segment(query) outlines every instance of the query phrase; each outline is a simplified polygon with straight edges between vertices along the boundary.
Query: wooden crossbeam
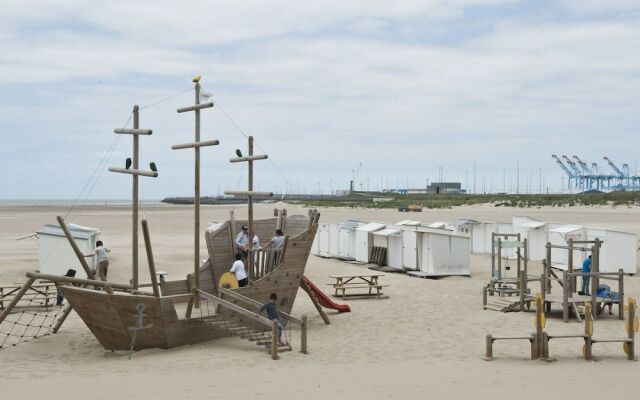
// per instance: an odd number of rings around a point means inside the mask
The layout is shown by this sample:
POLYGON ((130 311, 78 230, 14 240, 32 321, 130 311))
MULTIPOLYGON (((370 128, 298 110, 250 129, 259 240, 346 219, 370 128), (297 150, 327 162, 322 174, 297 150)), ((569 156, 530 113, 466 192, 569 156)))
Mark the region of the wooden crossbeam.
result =
POLYGON ((198 104, 181 108, 178 108, 177 111, 178 113, 182 113, 191 111, 195 111, 203 109, 210 108, 214 106, 213 102, 210 102, 206 103, 198 104))
POLYGON ((113 133, 120 134, 143 135, 150 135, 154 132, 150 129, 137 129, 115 128, 113 133))
POLYGON ((136 176, 157 177, 158 177, 158 172, 154 171, 151 171, 135 169, 131 168, 129 169, 113 167, 109 167, 108 169, 110 172, 114 172, 119 173, 128 174, 136 176))
POLYGON ((211 141, 206 141, 189 143, 173 145, 172 150, 184 149, 197 148, 203 147, 214 146, 219 144, 219 140, 209 140, 211 141))
POLYGON ((268 155, 264 154, 266 155, 255 155, 240 157, 238 157, 230 159, 230 162, 233 163, 251 161, 268 159, 268 155))

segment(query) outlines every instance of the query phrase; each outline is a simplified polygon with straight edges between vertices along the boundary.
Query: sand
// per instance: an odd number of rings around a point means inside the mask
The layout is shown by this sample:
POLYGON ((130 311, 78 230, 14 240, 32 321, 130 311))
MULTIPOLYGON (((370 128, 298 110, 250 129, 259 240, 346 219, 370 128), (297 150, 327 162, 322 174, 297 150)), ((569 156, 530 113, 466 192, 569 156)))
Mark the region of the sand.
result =
MULTIPOLYGON (((330 314, 332 325, 324 325, 305 293, 300 290, 292 314, 309 316, 309 355, 299 353, 299 331, 291 331, 294 349, 273 362, 260 347, 235 337, 167 350, 155 349, 136 352, 130 361, 126 352, 106 352, 78 317, 72 314, 58 333, 0 351, 0 391, 2 399, 62 399, 85 398, 95 399, 296 398, 320 399, 335 398, 437 398, 452 399, 549 398, 574 397, 584 399, 608 397, 627 399, 635 394, 640 365, 626 360, 620 344, 596 344, 593 349, 598 362, 586 362, 580 358, 582 342, 577 340, 551 343, 551 355, 557 362, 528 361, 529 343, 498 343, 494 349, 496 361, 483 362, 485 334, 529 334, 533 329, 533 316, 529 313, 501 313, 482 310, 481 287, 489 278, 490 256, 472 255, 472 278, 453 277, 436 280, 413 278, 403 274, 388 274, 382 278, 388 298, 348 300, 352 313, 330 314)), ((584 207, 526 209, 493 207, 486 205, 406 214, 391 210, 321 209, 321 221, 338 222, 352 218, 390 222, 411 218, 426 222, 462 218, 509 222, 512 215, 526 215, 548 221, 606 227, 640 233, 640 208, 584 207)), ((37 243, 30 239, 14 240, 55 221, 55 216, 66 212, 66 208, 50 206, 0 206, 0 282, 5 284, 25 279, 23 273, 37 269, 37 243)), ((151 231, 157 268, 169 272, 169 279, 179 279, 192 267, 192 209, 187 206, 162 206, 144 207, 151 231)), ((84 206, 75 208, 66 221, 101 228, 104 243, 112 249, 110 279, 125 283, 130 277, 130 213, 125 207, 84 206)), ((367 267, 311 255, 305 275, 323 289, 332 273, 358 273, 367 267)), ((594 326, 597 335, 620 337, 625 335, 622 322, 607 315, 594 326)), ((583 326, 574 321, 564 325, 558 312, 548 318, 547 331, 555 333, 581 332, 583 326)), ((202 209, 202 223, 226 220, 231 207, 211 206, 202 209)), ((627 295, 640 296, 640 278, 632 277, 625 281, 627 295)), ((256 207, 256 218, 272 217, 274 204, 256 207)), ((141 247, 141 280, 149 281, 144 253, 141 247)), ((306 209, 288 206, 289 214, 306 213, 306 209)), ((246 213, 246 207, 235 207, 239 218, 246 213)))

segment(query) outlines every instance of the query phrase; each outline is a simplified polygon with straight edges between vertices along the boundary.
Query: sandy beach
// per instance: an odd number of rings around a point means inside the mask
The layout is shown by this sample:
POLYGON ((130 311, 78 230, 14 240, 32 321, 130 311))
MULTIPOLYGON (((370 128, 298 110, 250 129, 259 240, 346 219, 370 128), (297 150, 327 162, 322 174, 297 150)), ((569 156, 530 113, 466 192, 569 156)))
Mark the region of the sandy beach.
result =
MULTIPOLYGON (((551 343, 551 355, 556 362, 530 361, 528 342, 497 343, 494 362, 483 361, 485 334, 529 334, 533 329, 533 313, 501 313, 482 309, 481 287, 490 276, 490 256, 471 255, 471 278, 453 277, 436 280, 413 278, 405 274, 388 273, 383 278, 389 298, 346 300, 353 312, 341 314, 329 313, 331 324, 325 326, 306 294, 300 290, 292 314, 309 316, 309 355, 299 353, 299 332, 293 329, 291 339, 294 349, 273 362, 262 348, 235 337, 167 350, 155 349, 136 352, 130 361, 126 352, 106 352, 78 317, 72 313, 58 333, 0 350, 0 386, 3 399, 35 399, 45 395, 51 399, 148 399, 257 398, 268 399, 387 398, 502 399, 566 398, 599 399, 604 396, 624 399, 633 397, 640 374, 640 365, 627 361, 619 343, 594 345, 595 362, 585 362, 581 357, 582 340, 551 343)), ((525 215, 551 222, 571 223, 629 231, 640 236, 640 207, 505 208, 482 205, 440 210, 429 210, 409 215, 390 210, 335 208, 320 209, 322 222, 340 222, 351 219, 394 223, 406 217, 427 222, 469 218, 488 221, 509 221, 513 215, 525 215)), ((24 280, 24 274, 38 267, 38 243, 31 239, 16 241, 17 237, 33 233, 47 223, 54 224, 56 215, 64 215, 68 209, 62 206, 6 206, 0 206, 0 283, 7 284, 24 280)), ((140 215, 149 221, 157 269, 168 272, 170 279, 180 279, 192 269, 192 207, 156 205, 142 208, 140 215)), ((115 282, 127 283, 130 275, 130 212, 126 206, 76 206, 65 221, 100 228, 105 245, 112 249, 109 276, 115 282)), ((305 275, 324 290, 331 274, 360 272, 367 266, 310 256, 305 275)), ((616 337, 626 336, 622 322, 607 314, 595 323, 595 334, 616 337)), ((557 310, 547 320, 547 330, 556 333, 579 333, 584 327, 574 320, 565 324, 557 310)), ((227 220, 231 206, 202 207, 202 224, 227 220)), ((274 207, 287 207, 289 214, 308 214, 305 208, 275 204, 256 206, 255 218, 272 217, 274 207)), ((640 294, 640 278, 635 276, 625 279, 625 295, 637 298, 640 294)), ((146 260, 141 242, 141 281, 149 282, 146 260)), ((236 206, 235 212, 239 219, 246 215, 246 206, 236 206)), ((533 272, 541 267, 534 263, 533 272)))

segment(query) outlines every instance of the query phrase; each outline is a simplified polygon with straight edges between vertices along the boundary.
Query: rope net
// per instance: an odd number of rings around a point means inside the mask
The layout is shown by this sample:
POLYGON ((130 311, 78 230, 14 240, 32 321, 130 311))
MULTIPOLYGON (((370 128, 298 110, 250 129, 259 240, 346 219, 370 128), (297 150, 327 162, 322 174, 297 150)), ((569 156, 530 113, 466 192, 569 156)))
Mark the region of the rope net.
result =
POLYGON ((53 330, 60 318, 68 313, 69 304, 63 305, 56 305, 56 297, 57 293, 55 286, 51 285, 52 290, 47 289, 43 290, 36 290, 32 288, 22 296, 16 305, 6 317, 4 320, 0 321, 0 349, 16 345, 25 341, 54 333, 53 330))

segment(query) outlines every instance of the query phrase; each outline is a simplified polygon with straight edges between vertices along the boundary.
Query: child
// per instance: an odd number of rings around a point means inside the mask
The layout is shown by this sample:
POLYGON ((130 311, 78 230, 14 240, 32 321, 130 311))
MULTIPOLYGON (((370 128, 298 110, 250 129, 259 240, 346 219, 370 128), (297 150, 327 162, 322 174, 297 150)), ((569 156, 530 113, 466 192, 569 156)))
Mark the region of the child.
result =
MULTIPOLYGON (((57 288, 56 305, 58 306, 62 306, 63 304, 63 300, 64 298, 58 286, 57 288)), ((67 277, 75 277, 76 273, 76 269, 68 269, 68 270, 64 276, 67 277)))
POLYGON ((235 253, 235 260, 230 270, 230 272, 235 274, 236 278, 238 281, 239 287, 245 287, 248 282, 247 275, 245 271, 244 264, 242 260, 242 253, 235 253))
POLYGON ((282 329, 282 322, 276 305, 277 297, 277 293, 271 293, 269 297, 269 302, 262 305, 257 314, 260 314, 261 312, 266 310, 268 319, 277 321, 278 331, 278 344, 282 346, 287 345, 281 339, 283 327, 282 329))
POLYGON ((108 254, 111 250, 103 246, 103 241, 96 241, 96 248, 95 253, 84 255, 86 257, 91 257, 96 256, 98 264, 98 272, 99 276, 102 281, 107 281, 107 275, 109 263, 107 252, 108 254))

